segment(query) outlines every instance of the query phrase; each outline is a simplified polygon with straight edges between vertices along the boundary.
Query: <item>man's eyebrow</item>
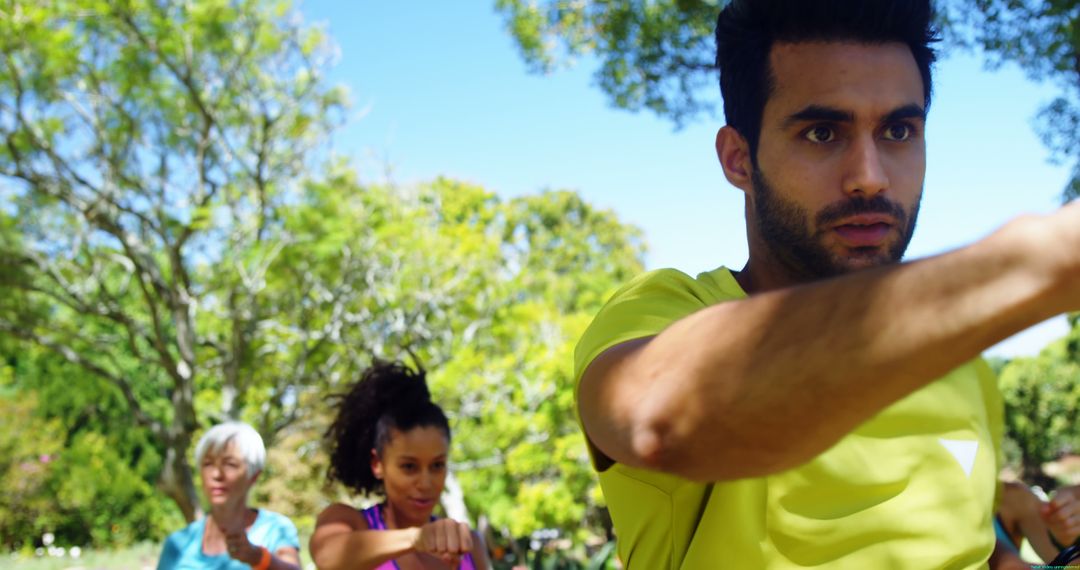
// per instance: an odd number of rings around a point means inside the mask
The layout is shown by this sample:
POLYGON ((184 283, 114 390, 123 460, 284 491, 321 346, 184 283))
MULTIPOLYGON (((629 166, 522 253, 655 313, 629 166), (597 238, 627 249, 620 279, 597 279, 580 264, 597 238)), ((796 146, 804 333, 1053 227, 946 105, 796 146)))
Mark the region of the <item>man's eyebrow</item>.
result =
MULTIPOLYGON (((814 122, 847 123, 854 122, 855 118, 854 113, 830 107, 818 105, 810 105, 787 117, 784 123, 785 128, 799 123, 814 122)), ((917 119, 925 121, 926 111, 922 106, 915 104, 909 104, 897 108, 891 111, 881 120, 884 124, 906 119, 917 119)))
POLYGON ((926 119, 926 111, 922 106, 915 104, 909 104, 893 110, 884 117, 883 123, 888 123, 908 119, 917 119, 923 121, 926 119))
POLYGON ((854 121, 854 113, 830 107, 818 105, 810 105, 787 117, 784 122, 784 127, 789 127, 797 123, 812 122, 830 122, 837 123, 854 121))

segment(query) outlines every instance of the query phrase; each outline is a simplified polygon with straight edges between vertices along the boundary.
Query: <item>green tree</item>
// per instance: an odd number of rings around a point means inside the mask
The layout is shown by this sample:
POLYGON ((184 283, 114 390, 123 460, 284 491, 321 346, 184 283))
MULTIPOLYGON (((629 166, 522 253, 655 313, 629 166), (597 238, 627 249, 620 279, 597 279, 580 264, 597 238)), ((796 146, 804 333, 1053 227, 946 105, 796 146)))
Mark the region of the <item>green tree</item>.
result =
MULTIPOLYGON (((20 241, 5 240, 2 258, 14 277, 3 284, 21 290, 30 308, 48 307, 45 316, 8 306, 0 322, 0 331, 49 349, 108 382, 123 394, 131 418, 154 437, 164 456, 159 483, 190 520, 199 510, 186 453, 202 418, 197 414, 196 393, 208 383, 221 386, 221 416, 238 416, 250 385, 242 370, 251 357, 260 319, 254 299, 263 294, 263 270, 273 255, 279 214, 341 107, 342 93, 324 87, 321 76, 326 50, 319 32, 303 28, 284 3, 259 0, 151 1, 48 0, 7 2, 0 10, 0 176, 3 196, 20 241), (200 329, 201 315, 221 314, 222 329, 200 329)), ((268 402, 289 403, 285 381, 266 386, 268 402)))
MULTIPOLYGON (((64 484, 126 466, 115 478, 132 492, 108 495, 148 519, 158 516, 145 499, 149 473, 189 520, 200 512, 190 464, 191 443, 205 426, 225 418, 249 419, 273 448, 319 430, 326 396, 352 381, 373 356, 411 359, 433 371, 432 386, 463 435, 462 483, 473 509, 520 533, 540 525, 578 529, 582 517, 599 517, 598 496, 574 419, 569 366, 573 342, 610 290, 641 268, 641 235, 608 213, 594 210, 569 191, 504 201, 482 188, 443 179, 411 189, 362 185, 347 165, 325 160, 324 143, 343 106, 342 94, 322 84, 326 46, 319 32, 305 28, 284 3, 261 0, 146 1, 52 0, 43 4, 15 1, 0 8, 0 193, 5 199, 0 214, 0 340, 43 351, 40 358, 23 355, 13 384, 24 393, 50 394, 35 409, 41 421, 59 420, 67 434, 51 491, 72 506, 59 520, 95 526, 100 522, 80 519, 105 491, 64 484), (117 413, 133 426, 114 436, 117 413)), ((307 508, 300 486, 269 485, 261 496, 307 508)), ((314 456, 311 441, 286 452, 278 461, 314 456)), ((313 473, 271 467, 304 480, 313 473)))
POLYGON ((504 15, 507 29, 516 42, 525 61, 534 72, 548 73, 585 55, 599 58, 599 68, 594 75, 597 84, 615 107, 635 111, 647 109, 679 126, 711 110, 718 99, 713 32, 720 2, 716 0, 667 0, 616 2, 601 0, 570 2, 563 0, 528 1, 524 0, 496 0, 496 10, 504 15))
MULTIPOLYGON (((295 208, 289 218, 310 219, 311 242, 332 251, 356 243, 372 250, 374 275, 363 274, 365 297, 342 309, 355 316, 341 350, 369 345, 372 355, 415 361, 428 370, 433 397, 445 408, 452 423, 454 472, 468 511, 517 537, 554 526, 573 536, 604 534, 605 515, 574 412, 571 367, 573 346, 588 322, 614 288, 641 270, 642 245, 639 231, 618 221, 613 213, 594 209, 571 191, 552 191, 506 200, 478 186, 441 178, 412 188, 369 186, 351 192, 347 181, 309 187, 318 196, 305 201, 312 209, 295 208), (377 244, 404 244, 398 247, 381 247, 377 244)), ((257 498, 291 511, 315 513, 326 503, 322 481, 327 459, 315 443, 328 425, 330 410, 321 397, 355 380, 359 369, 339 369, 317 390, 307 391, 303 417, 281 433, 282 449, 272 450, 271 475, 259 489, 257 498)), ((281 257, 289 267, 321 255, 310 248, 291 252, 285 247, 281 257)), ((298 220, 287 222, 299 236, 298 220)))
POLYGON ((1051 479, 1043 471, 1043 464, 1057 458, 1063 453, 1080 449, 1080 436, 1076 429, 1080 416, 1080 365, 1067 354, 1067 341, 1063 339, 1049 346, 1038 357, 1014 359, 1004 366, 999 377, 1005 404, 1006 437, 1015 445, 1024 481, 1053 486, 1051 479))
POLYGON ((595 210, 573 192, 549 191, 504 202, 498 232, 494 232, 502 256, 498 273, 502 278, 495 288, 499 298, 491 321, 473 341, 460 346, 447 366, 435 372, 431 381, 454 415, 459 476, 470 511, 486 515, 495 526, 508 529, 512 536, 520 537, 543 528, 559 528, 580 541, 590 535, 605 534, 606 517, 575 413, 572 367, 573 348, 588 322, 615 288, 642 270, 643 245, 639 231, 618 221, 612 212, 595 210))
MULTIPOLYGON (((564 0, 496 0, 495 7, 505 18, 507 30, 514 39, 526 63, 534 71, 547 73, 586 55, 599 60, 595 81, 615 107, 635 111, 647 109, 679 126, 703 114, 711 114, 719 102, 713 36, 716 16, 724 3, 720 0, 662 0, 619 2, 592 0, 571 2, 564 0)), ((1050 81, 1061 87, 1061 94, 1045 106, 1039 116, 1038 131, 1057 160, 1075 162, 1074 174, 1064 191, 1065 198, 1080 197, 1080 4, 1075 0, 941 0, 936 4, 951 47, 979 46, 991 67, 1012 60, 1034 79, 1050 81)))
POLYGON ((980 47, 990 68, 996 68, 1006 62, 1017 63, 1033 80, 1050 82, 1060 88, 1060 94, 1041 109, 1036 128, 1057 162, 1074 162, 1073 177, 1065 188, 1064 197, 1070 199, 1080 197, 1080 3, 1076 0, 947 0, 939 7, 948 26, 949 37, 955 44, 980 47))
MULTIPOLYGON (((8 339, 0 340, 0 360, 8 363, 9 374, 0 381, 0 396, 13 405, 26 406, 30 417, 20 417, 12 434, 22 445, 44 458, 34 476, 40 490, 33 508, 12 508, 33 522, 33 526, 22 524, 20 516, 0 516, 0 543, 14 549, 50 531, 60 545, 122 546, 138 541, 159 539, 163 533, 180 527, 180 515, 173 502, 153 487, 163 458, 147 430, 134 429, 122 394, 107 382, 45 349, 16 345, 8 339)), ((17 493, 8 497, 17 501, 17 493)))
MULTIPOLYGON (((29 537, 36 537, 49 530, 51 509, 47 481, 48 463, 59 451, 63 441, 59 436, 60 429, 56 421, 46 421, 34 416, 35 398, 16 399, 6 393, 0 395, 0 483, 5 491, 0 498, 0 544, 11 547, 21 547, 29 537)), ((4 384, 10 382, 11 368, 0 368, 0 373, 8 377, 4 384)))

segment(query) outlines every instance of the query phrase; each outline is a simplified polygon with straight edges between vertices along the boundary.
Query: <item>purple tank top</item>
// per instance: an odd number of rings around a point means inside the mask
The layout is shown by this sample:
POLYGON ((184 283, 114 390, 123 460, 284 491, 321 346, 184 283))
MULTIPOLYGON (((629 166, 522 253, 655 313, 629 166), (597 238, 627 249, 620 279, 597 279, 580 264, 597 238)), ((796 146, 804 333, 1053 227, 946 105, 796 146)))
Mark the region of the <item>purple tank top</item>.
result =
MULTIPOLYGON (((364 517, 370 530, 388 530, 384 519, 381 503, 360 511, 364 517)), ((458 570, 476 570, 471 553, 467 553, 462 557, 458 570)), ((394 559, 379 565, 375 570, 400 570, 400 568, 394 559)), ((433 515, 431 521, 437 520, 433 515)))

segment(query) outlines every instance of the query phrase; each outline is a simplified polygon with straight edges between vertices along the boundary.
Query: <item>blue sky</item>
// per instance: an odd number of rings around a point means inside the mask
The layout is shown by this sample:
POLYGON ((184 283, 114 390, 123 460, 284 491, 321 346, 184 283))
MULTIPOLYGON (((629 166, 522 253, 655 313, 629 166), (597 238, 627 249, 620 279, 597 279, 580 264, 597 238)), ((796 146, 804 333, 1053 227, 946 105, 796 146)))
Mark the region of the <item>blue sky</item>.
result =
MULTIPOLYGON (((721 265, 741 267, 746 258, 742 194, 725 182, 713 150, 713 138, 722 118, 703 118, 681 130, 647 113, 633 113, 612 109, 590 76, 596 67, 590 59, 546 76, 529 74, 491 0, 399 2, 308 0, 299 5, 306 21, 326 26, 341 54, 329 80, 350 88, 353 107, 350 122, 335 136, 335 151, 353 157, 365 179, 412 185, 442 175, 473 182, 507 197, 552 188, 576 189, 593 205, 614 210, 621 219, 644 229, 648 246, 647 267, 675 267, 691 274, 721 265)), ((1039 106, 1053 97, 1053 88, 1029 82, 1014 65, 987 72, 976 55, 949 52, 935 70, 935 97, 927 128, 928 169, 919 225, 908 253, 909 259, 940 253, 975 241, 1020 212, 1052 212, 1068 177, 1067 167, 1048 163, 1049 156, 1031 127, 1039 106)), ((989 349, 988 354, 1007 356, 1032 354, 1067 331, 1063 318, 1056 318, 989 349)))

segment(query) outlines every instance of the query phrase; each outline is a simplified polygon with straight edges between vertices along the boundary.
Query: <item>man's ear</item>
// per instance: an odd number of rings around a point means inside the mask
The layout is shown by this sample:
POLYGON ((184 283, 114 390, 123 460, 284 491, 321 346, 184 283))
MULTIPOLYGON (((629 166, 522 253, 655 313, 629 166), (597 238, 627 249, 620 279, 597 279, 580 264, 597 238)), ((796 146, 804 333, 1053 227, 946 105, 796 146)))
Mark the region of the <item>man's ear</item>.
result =
POLYGON ((751 159, 749 146, 745 138, 731 126, 724 126, 717 132, 715 144, 717 156, 727 179, 730 183, 745 192, 749 192, 752 188, 752 180, 753 164, 751 159))
POLYGON ((384 475, 383 468, 383 464, 377 453, 375 449, 372 449, 370 463, 372 471, 376 479, 382 480, 384 475))

